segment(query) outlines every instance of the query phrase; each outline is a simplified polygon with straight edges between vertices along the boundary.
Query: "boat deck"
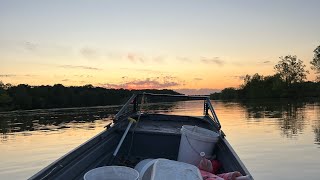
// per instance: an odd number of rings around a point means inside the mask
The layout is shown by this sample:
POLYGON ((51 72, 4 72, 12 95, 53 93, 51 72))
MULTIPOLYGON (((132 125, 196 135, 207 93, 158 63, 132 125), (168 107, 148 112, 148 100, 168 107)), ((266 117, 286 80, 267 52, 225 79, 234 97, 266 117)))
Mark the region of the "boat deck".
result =
MULTIPOLYGON (((133 167, 141 160, 149 158, 164 158, 173 160, 177 160, 179 149, 180 140, 181 134, 181 129, 183 125, 189 125, 196 126, 208 129, 212 129, 212 127, 203 117, 178 116, 174 116, 157 114, 157 115, 152 114, 150 115, 142 115, 136 127, 135 128, 135 124, 132 125, 127 136, 124 141, 123 145, 120 150, 117 160, 115 162, 116 165, 124 165, 129 167, 133 167)), ((127 126, 125 124, 116 131, 120 134, 123 134, 127 126)), ((138 117, 133 117, 134 119, 138 119, 138 117)))

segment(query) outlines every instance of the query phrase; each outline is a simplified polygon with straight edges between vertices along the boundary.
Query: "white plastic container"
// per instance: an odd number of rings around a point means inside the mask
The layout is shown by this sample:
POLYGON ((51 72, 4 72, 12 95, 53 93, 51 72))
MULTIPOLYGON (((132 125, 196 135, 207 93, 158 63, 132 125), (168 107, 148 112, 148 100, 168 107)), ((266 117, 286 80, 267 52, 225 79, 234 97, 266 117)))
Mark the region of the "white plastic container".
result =
POLYGON ((150 180, 152 171, 152 168, 154 164, 158 159, 145 159, 141 161, 134 167, 136 168, 133 168, 139 172, 139 180, 150 180))
POLYGON ((139 176, 139 172, 134 169, 128 167, 122 166, 104 166, 102 167, 96 168, 89 171, 84 175, 84 180, 138 180, 139 176))
POLYGON ((154 164, 152 170, 151 176, 151 180, 202 180, 202 178, 201 174, 199 170, 196 166, 189 164, 181 162, 164 159, 158 159, 154 164))
POLYGON ((205 153, 207 158, 211 158, 216 143, 218 142, 219 138, 219 134, 209 130, 195 126, 184 125, 181 129, 181 137, 179 150, 178 157, 178 161, 187 163, 192 164, 196 166, 198 165, 201 159, 200 152, 204 152, 205 153))

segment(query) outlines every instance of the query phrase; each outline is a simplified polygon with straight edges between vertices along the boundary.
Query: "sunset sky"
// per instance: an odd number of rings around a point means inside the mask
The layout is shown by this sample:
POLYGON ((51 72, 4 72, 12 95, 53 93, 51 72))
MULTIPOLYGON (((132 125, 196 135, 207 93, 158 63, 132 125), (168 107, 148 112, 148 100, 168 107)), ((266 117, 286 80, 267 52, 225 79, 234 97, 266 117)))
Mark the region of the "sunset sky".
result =
MULTIPOLYGON (((51 85, 59 83, 67 86, 90 84, 110 88, 139 88, 176 89, 191 92, 205 93, 231 86, 238 87, 242 82, 243 75, 257 73, 265 75, 274 74, 273 66, 278 62, 280 56, 295 55, 305 63, 309 69, 314 50, 320 43, 320 0, 314 0, 271 0, 267 1, 257 0, 230 1, 206 0, 105 0, 87 1, 76 0, 32 1, 0 0, 0 80, 5 83, 17 84, 24 83, 32 85, 51 85)), ((314 80, 315 74, 311 70, 307 80, 314 80)))

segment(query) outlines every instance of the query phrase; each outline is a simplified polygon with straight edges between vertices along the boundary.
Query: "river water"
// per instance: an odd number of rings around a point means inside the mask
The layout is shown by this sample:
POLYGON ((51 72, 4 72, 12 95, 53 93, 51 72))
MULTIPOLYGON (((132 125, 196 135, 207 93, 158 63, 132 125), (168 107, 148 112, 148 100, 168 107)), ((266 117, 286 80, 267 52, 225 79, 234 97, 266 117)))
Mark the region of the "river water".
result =
MULTIPOLYGON (((298 102, 280 101, 245 102, 225 102, 217 101, 212 102, 228 140, 253 176, 257 180, 281 179, 283 180, 320 179, 320 103, 311 101, 298 102)), ((24 111, 20 111, 5 113, 0 113, 0 179, 26 179, 66 153, 78 146, 103 130, 105 125, 109 123, 120 107, 116 106, 108 106, 104 107, 59 109, 24 111)), ((186 101, 182 102, 149 105, 146 109, 156 109, 156 113, 196 115, 202 115, 203 101, 186 101)))

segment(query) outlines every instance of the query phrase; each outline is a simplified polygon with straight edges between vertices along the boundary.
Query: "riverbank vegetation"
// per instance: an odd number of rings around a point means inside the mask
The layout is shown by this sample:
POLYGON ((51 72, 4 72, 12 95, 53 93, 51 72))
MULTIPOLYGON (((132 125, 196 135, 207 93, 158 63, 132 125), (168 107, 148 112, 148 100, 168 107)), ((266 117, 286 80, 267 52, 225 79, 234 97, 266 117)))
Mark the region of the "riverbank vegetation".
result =
POLYGON ((15 86, 8 84, 3 84, 0 80, 0 111, 18 110, 23 109, 23 110, 30 109, 56 108, 79 107, 97 106, 110 105, 115 105, 125 103, 130 97, 134 93, 143 92, 163 94, 180 94, 172 90, 166 90, 168 89, 160 90, 149 89, 147 90, 137 90, 115 89, 108 89, 100 87, 94 87, 91 85, 66 87, 60 84, 57 84, 53 86, 33 86, 22 84, 15 86))
POLYGON ((305 69, 306 65, 304 65, 303 61, 292 55, 288 55, 283 57, 280 57, 280 61, 274 67, 276 72, 274 75, 264 76, 257 73, 253 75, 246 75, 244 79, 244 83, 238 88, 229 87, 224 89, 220 92, 217 92, 210 95, 211 99, 222 99, 226 100, 235 99, 253 99, 276 98, 309 98, 320 97, 320 45, 314 51, 314 56, 311 62, 311 68, 316 75, 315 81, 306 81, 306 76, 309 72, 305 69))

